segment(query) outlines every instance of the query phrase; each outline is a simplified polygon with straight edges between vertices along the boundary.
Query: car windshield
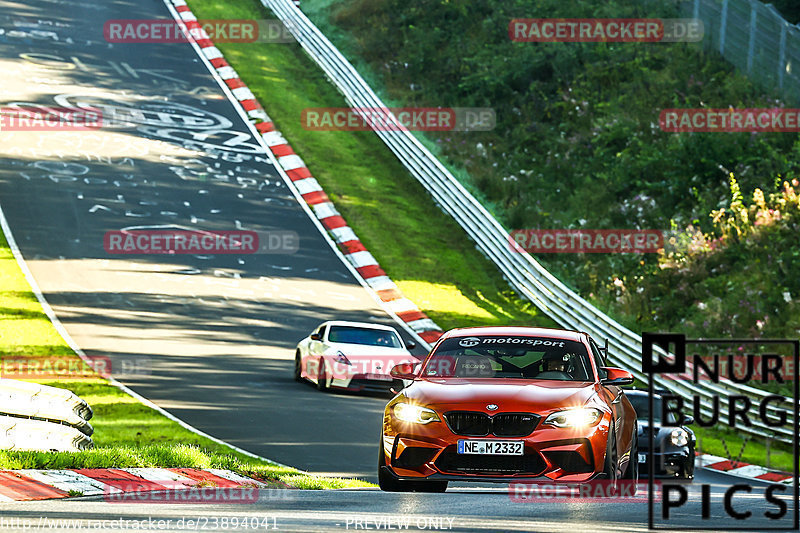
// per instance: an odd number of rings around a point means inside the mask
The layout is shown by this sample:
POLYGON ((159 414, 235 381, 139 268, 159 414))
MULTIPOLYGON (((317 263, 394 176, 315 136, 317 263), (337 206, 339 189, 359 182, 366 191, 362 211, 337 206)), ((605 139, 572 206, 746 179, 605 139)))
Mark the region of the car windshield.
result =
POLYGON ((571 381, 594 381, 588 353, 583 343, 568 340, 523 336, 487 336, 485 337, 457 337, 443 341, 428 359, 421 373, 423 377, 450 378, 491 378, 504 379, 508 378, 571 381))
POLYGON ((391 331, 380 329, 360 327, 344 326, 331 326, 328 337, 329 342, 377 346, 396 348, 402 348, 403 346, 397 335, 391 331))
MULTIPOLYGON (((647 395, 639 394, 626 394, 637 415, 637 419, 641 422, 647 422, 649 419, 649 399, 647 395)), ((654 404, 653 422, 656 424, 662 424, 662 399, 657 396, 653 398, 654 404)), ((670 412, 668 415, 668 423, 671 425, 677 425, 674 414, 670 412)))

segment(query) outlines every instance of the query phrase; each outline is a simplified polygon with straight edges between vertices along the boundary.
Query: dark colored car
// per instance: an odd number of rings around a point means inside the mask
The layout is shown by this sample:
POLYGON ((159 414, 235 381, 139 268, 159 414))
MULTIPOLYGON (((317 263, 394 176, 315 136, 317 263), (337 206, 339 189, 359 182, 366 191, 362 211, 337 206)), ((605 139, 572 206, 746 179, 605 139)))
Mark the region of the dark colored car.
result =
MULTIPOLYGON (((677 420, 674 413, 667 413, 666 422, 663 418, 663 400, 660 394, 654 394, 654 404, 653 423, 654 435, 654 475, 660 477, 676 477, 690 479, 694 478, 695 460, 696 436, 688 426, 694 422, 692 416, 684 415, 682 420, 677 420)), ((626 389, 625 394, 637 412, 638 436, 638 455, 639 469, 642 475, 646 477, 649 471, 649 400, 647 391, 626 389)))

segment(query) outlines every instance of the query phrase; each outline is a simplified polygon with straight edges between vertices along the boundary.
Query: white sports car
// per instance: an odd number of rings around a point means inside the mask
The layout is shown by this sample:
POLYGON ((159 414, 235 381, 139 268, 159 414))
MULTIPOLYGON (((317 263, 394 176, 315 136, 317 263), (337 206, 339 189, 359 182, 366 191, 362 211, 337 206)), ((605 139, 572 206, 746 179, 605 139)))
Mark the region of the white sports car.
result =
POLYGON ((322 324, 312 333, 298 343, 295 357, 294 376, 297 381, 308 380, 316 384, 319 390, 325 390, 331 387, 355 391, 368 390, 387 391, 393 384, 402 387, 402 380, 396 380, 390 374, 391 369, 397 364, 409 362, 416 364, 420 360, 408 351, 416 346, 414 342, 405 344, 396 329, 390 326, 370 323, 339 321, 329 321, 322 324))

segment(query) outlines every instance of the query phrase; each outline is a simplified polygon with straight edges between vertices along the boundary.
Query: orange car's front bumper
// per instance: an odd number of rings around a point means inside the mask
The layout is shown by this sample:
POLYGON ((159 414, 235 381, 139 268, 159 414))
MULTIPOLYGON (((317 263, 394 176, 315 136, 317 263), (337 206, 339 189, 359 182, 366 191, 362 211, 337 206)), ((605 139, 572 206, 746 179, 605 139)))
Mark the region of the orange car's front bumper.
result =
POLYGON ((607 413, 596 426, 581 428, 557 428, 538 424, 531 434, 520 438, 497 437, 492 435, 484 437, 473 437, 454 434, 443 420, 423 425, 402 422, 387 414, 384 418, 383 441, 384 465, 397 478, 410 480, 423 478, 474 481, 509 481, 544 477, 553 481, 572 483, 584 483, 603 473, 610 417, 607 413), (457 453, 458 440, 475 440, 524 441, 524 455, 481 455, 457 453))

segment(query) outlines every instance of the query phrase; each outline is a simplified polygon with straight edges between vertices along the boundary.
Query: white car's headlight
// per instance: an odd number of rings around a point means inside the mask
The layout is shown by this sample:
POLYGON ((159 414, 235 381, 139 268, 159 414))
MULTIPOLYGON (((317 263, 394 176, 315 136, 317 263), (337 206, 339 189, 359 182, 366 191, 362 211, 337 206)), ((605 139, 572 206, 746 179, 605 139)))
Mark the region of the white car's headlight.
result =
POLYGON ((671 432, 670 439, 671 443, 676 446, 686 446, 689 441, 689 437, 687 432, 682 428, 676 428, 671 432))
POLYGON ((429 408, 405 403, 399 403, 394 405, 393 410, 395 416, 400 420, 405 422, 423 424, 427 424, 431 422, 441 421, 435 411, 429 408))
POLYGON ((593 408, 579 408, 560 411, 550 414, 545 420, 544 424, 548 424, 559 428, 574 427, 590 427, 596 425, 602 419, 603 413, 599 409, 593 408))

